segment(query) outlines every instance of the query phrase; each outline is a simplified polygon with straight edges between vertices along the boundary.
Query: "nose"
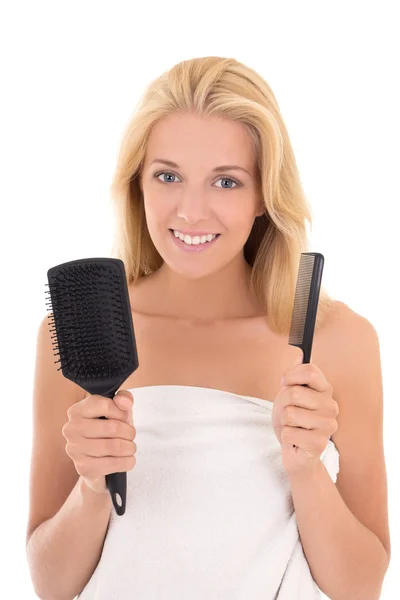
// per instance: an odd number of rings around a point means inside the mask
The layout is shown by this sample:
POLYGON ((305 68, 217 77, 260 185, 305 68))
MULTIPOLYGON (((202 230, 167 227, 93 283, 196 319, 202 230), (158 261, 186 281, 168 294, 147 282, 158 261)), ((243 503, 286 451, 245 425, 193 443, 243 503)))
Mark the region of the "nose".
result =
POLYGON ((184 219, 189 223, 194 224, 200 221, 208 219, 210 211, 209 205, 205 196, 204 192, 194 192, 193 190, 188 192, 184 192, 179 203, 178 210, 178 217, 184 219))

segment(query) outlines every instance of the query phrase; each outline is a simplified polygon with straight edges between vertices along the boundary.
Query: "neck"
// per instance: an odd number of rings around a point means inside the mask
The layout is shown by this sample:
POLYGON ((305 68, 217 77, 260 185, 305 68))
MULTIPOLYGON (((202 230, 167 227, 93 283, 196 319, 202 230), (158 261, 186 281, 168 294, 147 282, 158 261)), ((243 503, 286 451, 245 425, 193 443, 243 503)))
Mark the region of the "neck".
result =
POLYGON ((155 301, 159 306, 162 302, 162 315, 174 317, 181 320, 189 320, 193 322, 209 322, 230 319, 261 316, 264 312, 258 302, 251 294, 250 283, 251 268, 242 256, 235 261, 215 272, 200 278, 187 278, 171 270, 165 262, 151 277, 157 290, 155 301))

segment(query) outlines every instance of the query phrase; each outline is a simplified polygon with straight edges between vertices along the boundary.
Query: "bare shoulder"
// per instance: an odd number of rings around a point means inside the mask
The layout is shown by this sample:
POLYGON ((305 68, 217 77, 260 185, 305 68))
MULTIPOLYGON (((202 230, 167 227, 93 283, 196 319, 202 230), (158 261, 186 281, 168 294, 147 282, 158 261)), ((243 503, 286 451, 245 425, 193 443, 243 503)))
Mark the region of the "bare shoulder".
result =
MULTIPOLYGON (((349 395, 340 392, 344 389, 349 390, 356 380, 361 377, 366 364, 371 362, 380 367, 379 341, 377 331, 371 322, 364 316, 356 312, 343 302, 335 301, 330 315, 326 320, 318 338, 318 349, 315 361, 323 371, 336 392, 338 404, 344 403, 344 397, 349 395)), ((380 378, 379 373, 375 376, 380 378)))
POLYGON ((346 352, 354 343, 359 344, 371 337, 378 336, 374 326, 367 318, 353 310, 346 303, 339 301, 334 301, 331 313, 327 319, 321 331, 321 342, 324 346, 325 350, 330 353, 332 359, 336 354, 346 352))

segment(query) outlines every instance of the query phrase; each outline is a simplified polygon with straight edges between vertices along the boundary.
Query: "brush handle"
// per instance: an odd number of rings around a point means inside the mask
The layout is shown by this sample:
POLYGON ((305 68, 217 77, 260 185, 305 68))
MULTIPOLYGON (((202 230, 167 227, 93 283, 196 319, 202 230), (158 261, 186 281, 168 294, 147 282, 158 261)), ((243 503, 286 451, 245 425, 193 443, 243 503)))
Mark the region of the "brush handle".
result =
MULTIPOLYGON (((118 516, 125 514, 126 504, 127 472, 116 472, 118 473, 107 474, 105 477, 106 481, 106 485, 109 491, 114 507, 118 516)), ((108 417, 101 416, 100 419, 105 419, 108 417)))
POLYGON ((119 472, 115 473, 106 475, 106 484, 111 496, 113 504, 117 514, 120 516, 125 513, 126 503, 127 474, 126 472, 125 472, 119 472))

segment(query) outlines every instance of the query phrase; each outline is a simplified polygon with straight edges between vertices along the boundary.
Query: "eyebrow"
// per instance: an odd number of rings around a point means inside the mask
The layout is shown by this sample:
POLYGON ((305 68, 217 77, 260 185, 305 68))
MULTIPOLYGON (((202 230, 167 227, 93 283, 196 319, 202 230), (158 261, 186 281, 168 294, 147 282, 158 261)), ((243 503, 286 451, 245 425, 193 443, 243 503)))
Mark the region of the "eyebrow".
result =
MULTIPOLYGON (((242 167, 241 167, 237 165, 221 165, 223 166, 214 167, 213 172, 219 172, 229 170, 241 170, 247 173, 251 176, 251 173, 242 167)), ((161 163, 174 168, 180 168, 179 165, 172 161, 166 159, 156 158, 149 164, 160 163, 161 163)))

